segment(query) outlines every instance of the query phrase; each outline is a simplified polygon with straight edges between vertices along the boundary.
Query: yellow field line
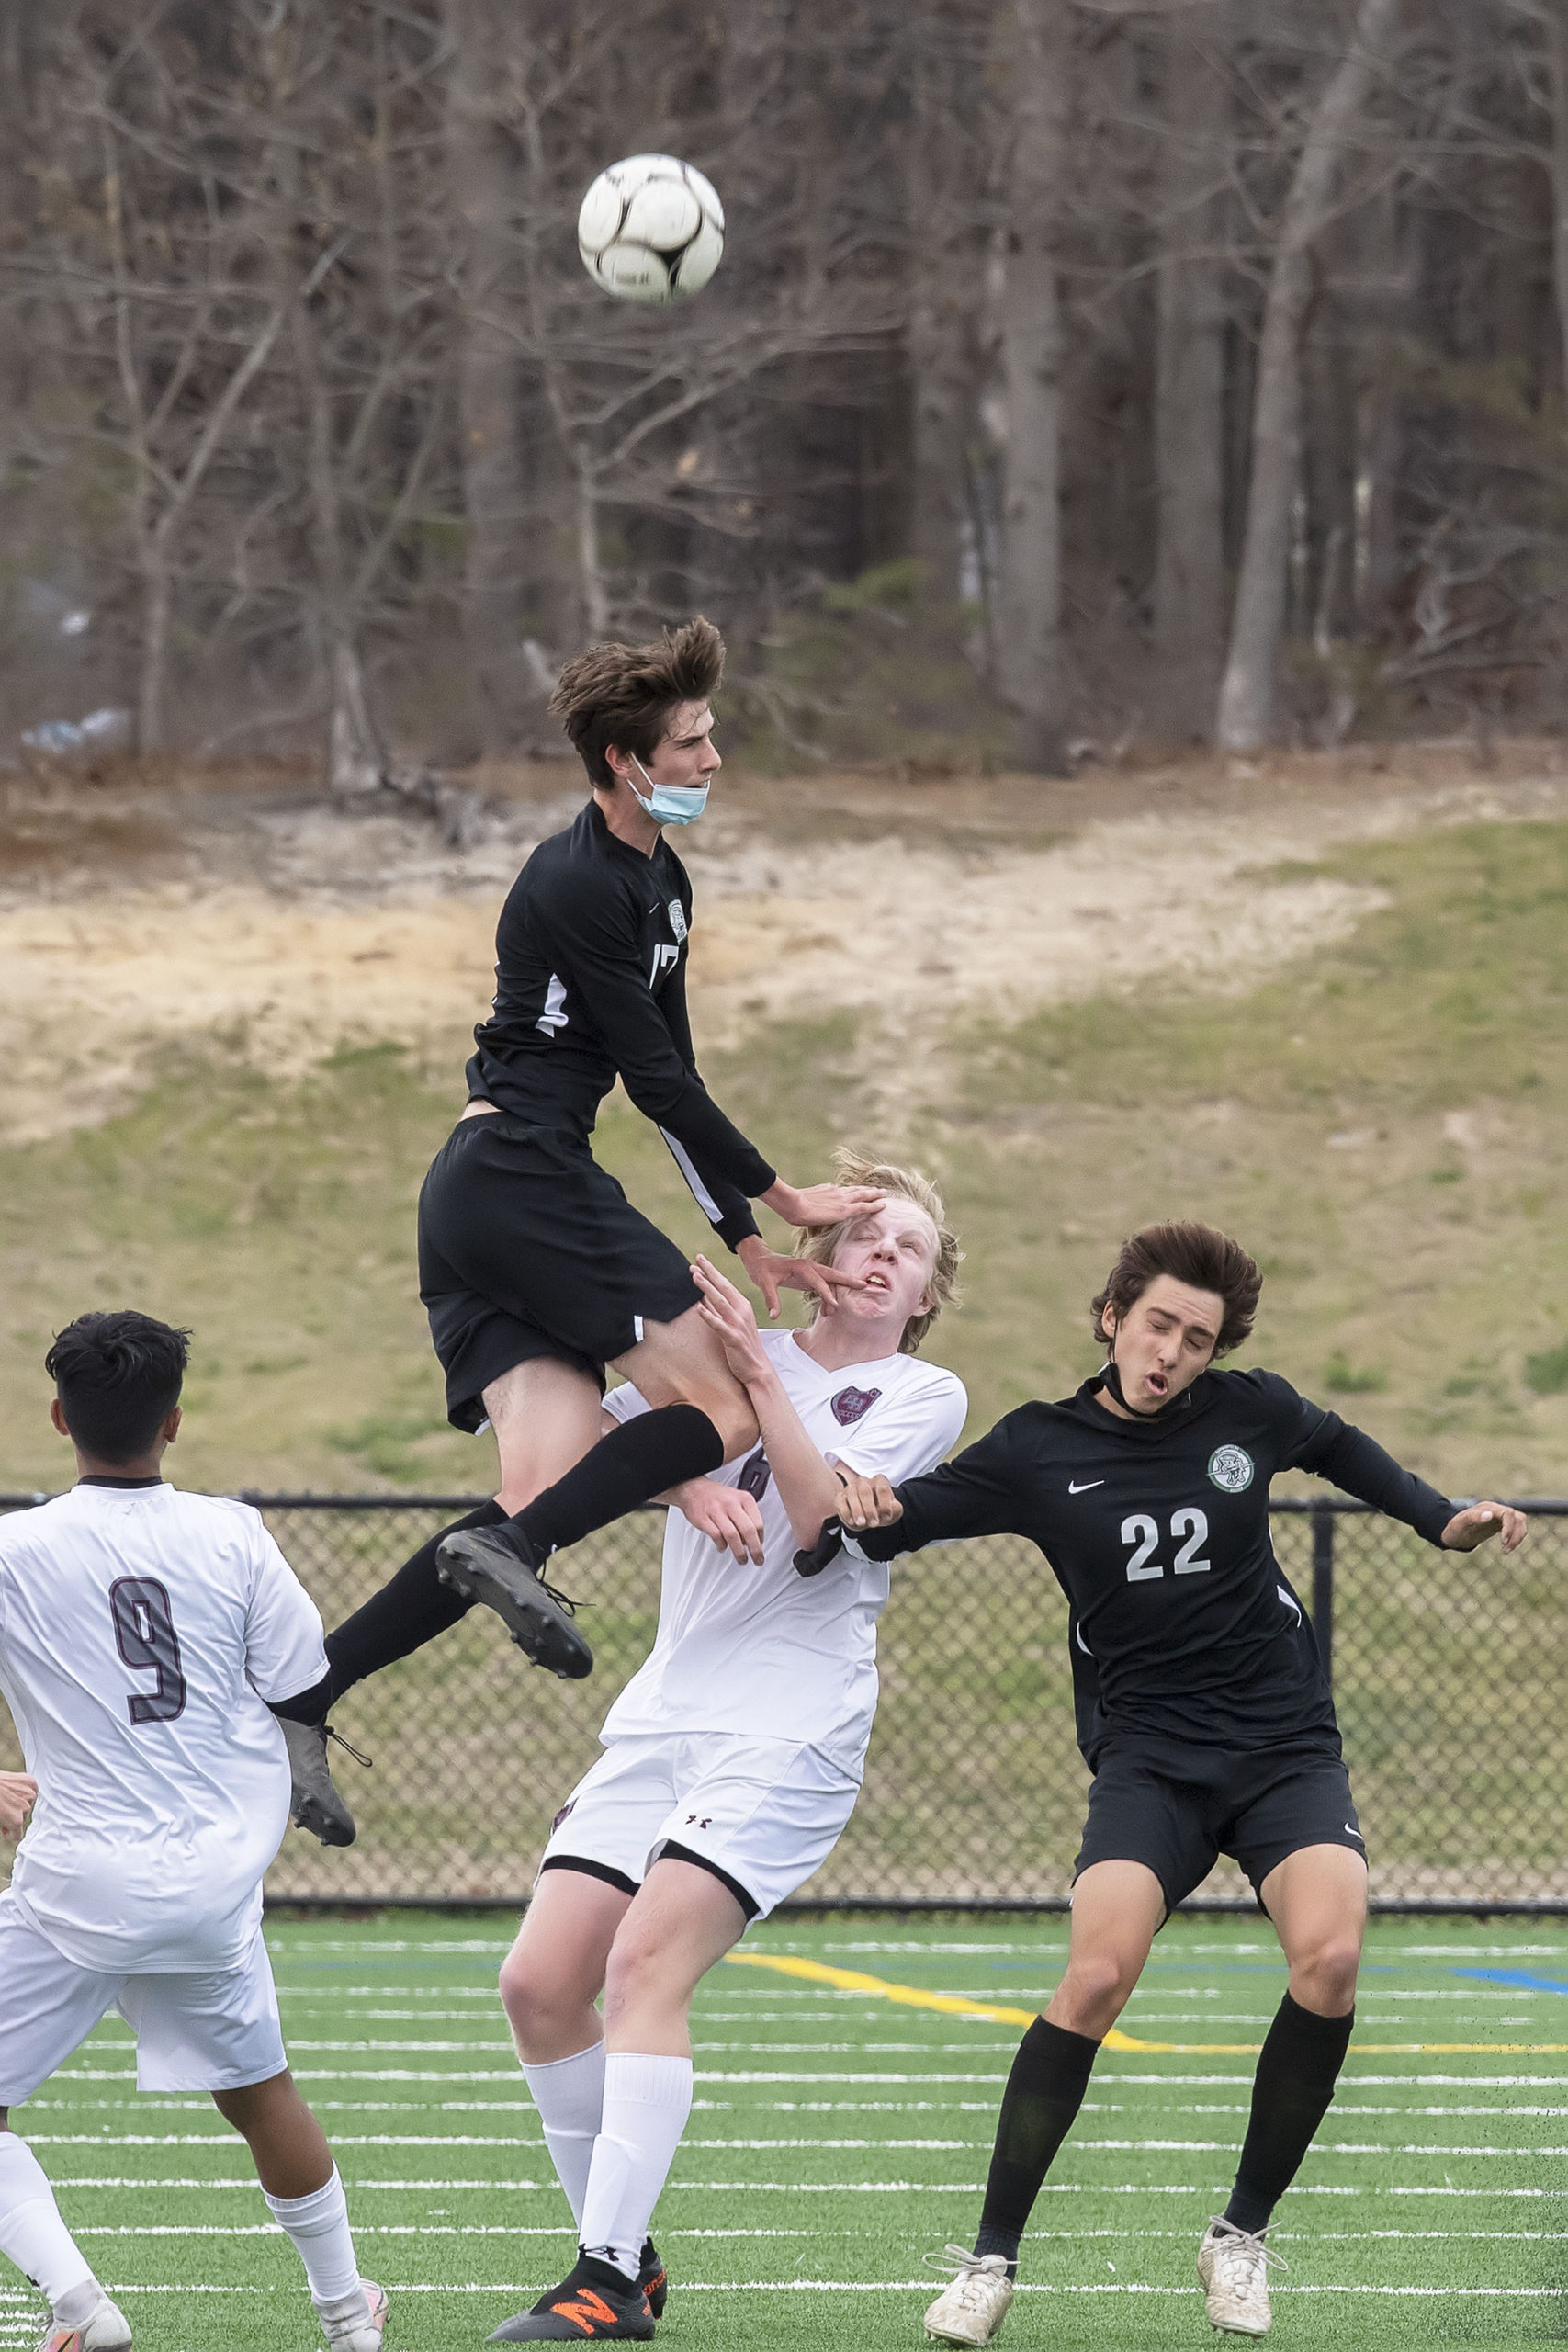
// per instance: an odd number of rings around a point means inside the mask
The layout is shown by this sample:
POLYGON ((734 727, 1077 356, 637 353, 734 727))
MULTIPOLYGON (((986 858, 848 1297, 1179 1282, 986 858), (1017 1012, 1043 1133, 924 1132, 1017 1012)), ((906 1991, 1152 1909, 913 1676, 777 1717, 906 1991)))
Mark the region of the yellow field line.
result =
MULTIPOLYGON (((728 1963, 759 1968, 843 1991, 883 1997, 897 2005, 994 2022, 1029 2026, 1037 2011, 903 1985, 861 1972, 837 1968, 805 1958, 741 1951, 728 1955, 728 1963)), ((1357 2041, 1354 2046, 1358 2055, 1568 2054, 1568 2043, 1453 2043, 1410 2042, 1373 2045, 1357 2041)), ((1145 2054, 1214 2055, 1257 2055, 1260 2044, 1183 2043, 1141 2040, 1112 2028, 1104 2038, 1105 2049, 1145 2054)))

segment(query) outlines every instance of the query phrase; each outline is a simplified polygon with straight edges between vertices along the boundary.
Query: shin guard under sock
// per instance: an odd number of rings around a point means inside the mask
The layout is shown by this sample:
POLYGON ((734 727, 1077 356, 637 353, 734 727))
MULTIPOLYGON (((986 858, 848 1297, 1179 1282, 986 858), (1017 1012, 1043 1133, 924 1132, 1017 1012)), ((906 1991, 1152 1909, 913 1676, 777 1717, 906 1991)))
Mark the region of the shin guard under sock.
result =
POLYGON ((725 1459, 722 1439, 708 1416, 691 1404, 675 1404, 641 1413, 604 1437, 572 1469, 518 1512, 510 1523, 526 1538, 537 1560, 575 1543, 673 1487, 717 1469, 725 1459))
POLYGON ((332 1705, 358 1681, 427 1643, 459 1621, 471 1606, 438 1578, 435 1550, 444 1537, 457 1530, 504 1524, 506 1514, 491 1500, 423 1544, 378 1592, 325 1638, 329 1674, 310 1690, 273 1704, 272 1711, 277 1716, 306 1723, 323 1723, 332 1705))
POLYGON ((1081 2106, 1100 2043, 1040 2018, 1028 2029, 1013 2062, 1000 2111, 975 2252, 1003 2255, 1011 2271, 1017 2261, 1021 2239, 1050 2165, 1081 2106))
POLYGON ((1331 2101, 1351 2034, 1355 2014, 1327 2018, 1300 2007, 1287 1990, 1264 2042, 1256 2073, 1249 2120, 1235 2181, 1224 2218, 1247 2232, 1258 2233, 1267 2227, 1276 2203, 1294 2177, 1331 2101))
POLYGON ((292 2240, 305 2267, 310 2294, 318 2309, 333 2313, 361 2309, 364 2295, 351 2233, 344 2188, 335 2165, 323 2187, 299 2199, 284 2199, 263 2189, 268 2209, 292 2240))

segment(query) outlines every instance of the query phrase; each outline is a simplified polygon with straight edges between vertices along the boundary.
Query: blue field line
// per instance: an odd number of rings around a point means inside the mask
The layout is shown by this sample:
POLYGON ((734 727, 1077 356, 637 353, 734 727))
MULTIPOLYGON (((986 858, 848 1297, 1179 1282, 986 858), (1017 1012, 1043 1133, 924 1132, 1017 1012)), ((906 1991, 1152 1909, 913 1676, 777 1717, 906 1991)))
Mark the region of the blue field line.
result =
POLYGON ((1458 1968, 1450 1972, 1457 1976, 1522 1989, 1568 1995, 1568 1982, 1547 1977, 1531 1971, 1508 1969, 1471 1969, 1458 1968))

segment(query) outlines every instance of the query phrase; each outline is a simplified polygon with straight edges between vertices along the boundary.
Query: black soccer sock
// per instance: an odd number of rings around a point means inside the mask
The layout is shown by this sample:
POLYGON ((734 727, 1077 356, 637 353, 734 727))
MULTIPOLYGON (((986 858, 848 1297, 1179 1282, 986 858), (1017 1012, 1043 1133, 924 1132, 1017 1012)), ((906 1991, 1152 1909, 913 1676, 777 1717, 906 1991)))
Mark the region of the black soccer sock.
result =
POLYGON ((1266 2230, 1277 2202, 1296 2175, 1333 2096, 1353 2028, 1354 2011, 1341 2018, 1327 2018, 1300 2007, 1287 1990, 1265 2040, 1256 2073, 1249 2120, 1235 2181, 1224 2218, 1251 2233, 1266 2230))
POLYGON ((1015 2056, 1002 2102, 975 2252, 978 2255, 999 2254, 1006 2257, 1010 2276, 1016 2268, 1021 2236, 1049 2167, 1081 2106, 1100 2043, 1039 2018, 1030 2026, 1015 2056))
POLYGON ((518 1512, 509 1523, 526 1538, 537 1559, 572 1544, 672 1487, 718 1469, 724 1459, 724 1444, 712 1420, 697 1407, 681 1403, 641 1413, 604 1437, 572 1469, 518 1512))
POLYGON ((358 1681, 434 1638, 462 1618, 472 1605, 438 1579, 435 1555, 442 1538, 457 1530, 503 1524, 507 1516, 493 1500, 435 1534, 418 1549, 381 1589, 325 1638, 329 1674, 311 1690, 272 1705, 275 1715, 305 1723, 323 1723, 331 1706, 358 1681))

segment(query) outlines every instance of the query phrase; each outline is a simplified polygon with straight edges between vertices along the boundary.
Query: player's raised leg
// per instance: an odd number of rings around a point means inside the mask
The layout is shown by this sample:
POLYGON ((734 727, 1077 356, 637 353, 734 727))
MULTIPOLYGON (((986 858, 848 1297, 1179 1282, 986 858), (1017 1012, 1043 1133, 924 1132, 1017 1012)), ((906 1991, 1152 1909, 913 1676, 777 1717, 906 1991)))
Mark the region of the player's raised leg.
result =
POLYGON ((331 2352, 381 2352, 389 2299, 379 2286, 362 2278, 357 2267, 344 2186, 320 2123, 285 2070, 260 2082, 212 2094, 220 2112, 248 2143, 267 2205, 300 2256, 314 2305, 331 2352))
POLYGON ((1100 2043, 1134 1991, 1167 1909, 1164 1892, 1155 1872, 1137 1861, 1108 1860, 1085 1868, 1074 1886, 1068 1967, 1043 2015, 1027 2030, 1011 2067, 1000 2111, 978 2233, 973 2252, 951 2245, 935 2264, 953 2270, 953 2281, 926 2311, 924 2324, 928 2336, 958 2346, 985 2346, 998 2334, 1013 2296, 1021 2238, 1051 2164, 1078 2113, 1100 2043))
POLYGON ((725 1363, 722 1346, 695 1306, 670 1323, 646 1322, 638 1343, 614 1360, 615 1368, 634 1384, 652 1409, 610 1430, 541 1492, 510 1469, 504 1426, 496 1425, 502 1450, 502 1499, 527 1492, 502 1526, 496 1522, 449 1534, 437 1544, 443 1577, 469 1600, 484 1600, 502 1614, 530 1607, 547 1557, 671 1489, 746 1453, 757 1442, 758 1424, 744 1390, 725 1363))
POLYGON ((513 1638, 534 1662, 574 1679, 592 1669, 592 1651, 552 1591, 538 1578, 513 1575, 504 1596, 478 1589, 478 1580, 442 1576, 436 1555, 446 1540, 467 1531, 498 1526, 581 1459, 600 1436, 601 1404, 598 1383, 586 1373, 554 1358, 536 1358, 513 1366, 483 1390, 483 1406, 498 1442, 502 1485, 496 1498, 426 1540, 379 1590, 325 1637, 328 1674, 312 1689, 273 1705, 285 1731, 293 1779, 292 1819, 330 1845, 352 1843, 353 1820, 330 1775, 327 1748, 329 1712, 360 1680, 421 1646, 461 1620, 479 1599, 498 1607, 513 1638))
POLYGON ((1290 1983, 1264 2042, 1255 2078, 1250 2116, 1233 2192, 1224 2213, 1211 2223, 1199 2248, 1198 2267, 1211 2323, 1221 2331, 1258 2336, 1271 2324, 1267 2270, 1282 2260, 1264 2242, 1275 2206, 1293 2180, 1330 2103, 1353 2030, 1355 1990, 1367 1912, 1367 1870, 1361 1856, 1339 1845, 1317 1845, 1293 1851, 1263 1879, 1259 1891, 1290 1964, 1290 1983))
MULTIPOLYGON (((689 2117, 693 2093, 693 2064, 687 2018, 691 1996, 705 1973, 741 1937, 750 1910, 714 1871, 683 1860, 656 1861, 621 1921, 606 1961, 602 2121, 592 2153, 580 2218, 581 2252, 578 2262, 558 2286, 494 2332, 494 2341, 646 2339, 652 2335, 654 2316, 643 2278, 650 2246, 649 2223, 689 2117)), ((513 1986, 523 1992, 521 1969, 513 1986)))

